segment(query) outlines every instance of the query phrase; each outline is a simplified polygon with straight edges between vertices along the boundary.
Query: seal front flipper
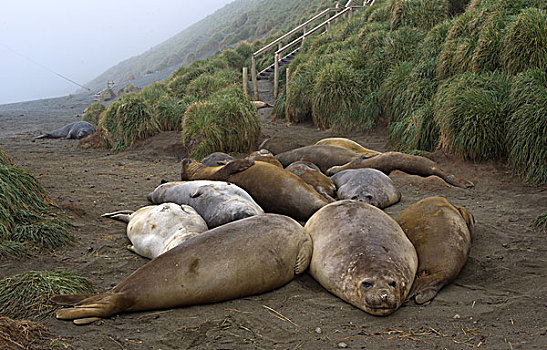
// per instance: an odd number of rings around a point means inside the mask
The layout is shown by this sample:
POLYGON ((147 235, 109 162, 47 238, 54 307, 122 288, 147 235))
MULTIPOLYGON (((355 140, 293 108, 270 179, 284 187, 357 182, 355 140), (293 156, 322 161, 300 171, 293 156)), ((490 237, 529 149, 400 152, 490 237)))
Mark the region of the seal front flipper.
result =
POLYGON ((298 253, 294 270, 296 275, 303 273, 308 267, 310 263, 313 249, 313 245, 310 237, 301 243, 300 249, 298 253))
POLYGON ((102 214, 101 217, 103 217, 119 221, 126 223, 129 223, 131 216, 134 212, 135 211, 126 210, 121 211, 102 214))
POLYGON ((224 166, 223 166, 216 172, 211 176, 211 180, 221 181, 225 181, 232 175, 243 171, 247 169, 253 165, 254 161, 247 159, 237 159, 230 162, 224 166))

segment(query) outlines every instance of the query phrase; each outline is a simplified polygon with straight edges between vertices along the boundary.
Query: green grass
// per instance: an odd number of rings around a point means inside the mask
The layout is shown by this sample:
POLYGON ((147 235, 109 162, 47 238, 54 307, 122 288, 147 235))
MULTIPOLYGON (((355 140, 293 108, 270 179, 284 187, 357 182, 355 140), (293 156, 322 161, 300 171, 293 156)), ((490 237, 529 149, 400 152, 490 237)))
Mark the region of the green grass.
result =
POLYGON ((273 116, 274 115, 276 119, 284 119, 286 118, 286 114, 285 110, 286 106, 286 94, 284 93, 280 93, 275 101, 273 112, 273 116))
POLYGON ((237 85, 218 92, 206 101, 196 102, 189 106, 184 116, 182 131, 182 141, 192 157, 200 159, 214 152, 248 152, 257 141, 260 134, 260 126, 256 110, 248 98, 243 93, 241 87, 237 85))
POLYGON ((13 162, 10 156, 1 149, 0 150, 0 165, 9 165, 13 164, 13 162))
POLYGON ((547 184, 547 73, 540 69, 532 69, 516 76, 511 90, 510 103, 511 114, 507 123, 507 135, 509 168, 533 184, 547 184))
MULTIPOLYGON (((321 57, 317 57, 317 58, 309 60, 296 66, 292 74, 291 72, 289 85, 287 89, 285 102, 288 121, 296 123, 300 122, 309 121, 312 119, 312 99, 311 92, 315 83, 314 79, 318 70, 323 64, 321 57)), ((290 69, 293 69, 292 64, 290 69)))
POLYGON ((106 108, 104 104, 98 101, 97 101, 88 106, 84 112, 82 120, 90 123, 95 126, 97 126, 99 121, 99 118, 102 112, 103 112, 107 109, 106 108))
POLYGON ((238 72, 232 69, 223 69, 211 74, 204 73, 189 83, 186 88, 186 95, 193 96, 199 100, 204 100, 221 90, 231 85, 239 82, 241 78, 238 72))
POLYGON ((13 241, 0 239, 0 261, 4 260, 24 257, 28 255, 28 251, 26 247, 23 243, 15 242, 13 241))
POLYGON ((546 213, 539 215, 531 224, 531 226, 536 228, 540 230, 544 233, 546 233, 547 231, 547 213, 546 213))
POLYGON ((154 112, 159 125, 159 128, 163 131, 180 131, 182 127, 182 118, 186 109, 188 105, 184 100, 179 100, 178 98, 166 95, 157 100, 154 104, 154 112))
POLYGON ((454 77, 441 85, 438 90, 435 97, 434 110, 435 121, 439 126, 441 134, 441 146, 471 160, 498 159, 506 154, 506 123, 508 112, 508 99, 511 85, 510 78, 499 72, 478 74, 469 72, 454 77))
POLYGON ((396 29, 403 26, 413 26, 427 31, 448 17, 449 6, 447 0, 394 0, 391 16, 391 28, 396 29))
POLYGON ((95 289, 88 280, 74 273, 66 271, 30 271, 16 275, 2 278, 0 281, 0 313, 4 316, 25 319, 31 318, 38 319, 45 318, 55 310, 56 306, 48 300, 54 295, 75 294, 90 294, 95 293, 95 289))
POLYGON ((413 150, 433 151, 438 143, 439 139, 439 130, 434 120, 433 113, 433 103, 429 101, 401 119, 391 124, 389 128, 389 137, 390 145, 395 149, 399 151, 405 152, 413 150))

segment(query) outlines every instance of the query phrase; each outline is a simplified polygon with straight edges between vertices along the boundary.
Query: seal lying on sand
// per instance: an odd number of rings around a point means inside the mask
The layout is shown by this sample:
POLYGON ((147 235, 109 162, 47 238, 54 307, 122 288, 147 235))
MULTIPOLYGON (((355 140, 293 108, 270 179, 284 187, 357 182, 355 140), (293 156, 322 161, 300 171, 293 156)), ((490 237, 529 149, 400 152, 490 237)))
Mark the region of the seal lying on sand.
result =
POLYGON ((326 145, 335 146, 347 149, 361 155, 370 155, 382 153, 380 152, 366 148, 354 141, 346 138, 326 138, 316 142, 316 145, 326 145))
POLYGON ((437 175, 451 185, 463 188, 467 188, 475 186, 471 182, 460 178, 441 169, 438 164, 428 158, 397 152, 386 152, 372 156, 364 156, 358 157, 347 163, 341 166, 334 166, 327 170, 326 174, 331 176, 343 170, 363 168, 373 168, 379 170, 388 175, 392 170, 400 170, 406 173, 424 176, 437 175))
POLYGON ((309 145, 311 146, 306 146, 278 154, 275 156, 281 163, 285 167, 294 162, 299 161, 308 161, 318 166, 324 174, 331 167, 348 163, 353 159, 360 155, 344 148, 326 145, 309 145))
POLYGON ((258 161, 254 163, 246 159, 241 159, 231 162, 224 166, 214 167, 208 167, 192 159, 186 158, 182 162, 181 180, 197 180, 204 179, 224 181, 235 184, 247 191, 266 212, 272 212, 290 216, 298 220, 306 220, 317 210, 329 202, 314 189, 295 174, 271 164, 258 161))
POLYGON ((332 180, 336 185, 337 189, 337 195, 339 199, 352 199, 361 201, 382 209, 399 202, 401 195, 390 178, 379 170, 368 168, 363 169, 353 169, 342 171, 332 176, 332 180))
POLYGON ((313 241, 313 254, 310 266, 310 274, 324 287, 330 292, 351 304, 371 314, 381 316, 391 314, 402 304, 410 290, 417 269, 418 259, 414 247, 397 223, 380 209, 359 201, 343 200, 328 205, 316 212, 308 221, 305 226, 313 241))
POLYGON ((201 164, 202 163, 208 166, 219 166, 224 165, 236 159, 236 158, 233 157, 225 153, 221 152, 214 152, 201 160, 201 164))
POLYGON ((73 307, 56 311, 57 319, 72 319, 77 324, 87 324, 102 318, 125 311, 135 311, 164 309, 182 306, 217 302, 265 292, 283 286, 308 267, 312 251, 311 239, 302 226, 292 219, 281 215, 265 214, 233 222, 208 231, 183 243, 146 264, 138 269, 108 292, 96 295, 61 295, 52 297, 52 301, 62 305, 72 305, 73 307))
POLYGON ((229 222, 264 213, 262 209, 247 192, 235 185, 220 181, 196 180, 198 181, 181 181, 165 183, 159 186, 152 192, 148 196, 148 200, 155 204, 170 202, 189 205, 193 208, 203 217, 209 228, 213 228, 229 222))
POLYGON ((334 201, 334 198, 336 194, 336 187, 332 180, 321 172, 319 168, 314 164, 310 162, 300 161, 292 163, 285 168, 295 174, 301 178, 310 185, 315 188, 315 190, 328 200, 330 202, 334 201))
POLYGON ((185 205, 180 205, 173 203, 165 203, 163 204, 143 207, 134 212, 122 212, 106 213, 101 216, 127 223, 127 235, 132 244, 129 249, 142 256, 152 259, 175 247, 186 240, 208 230, 207 224, 203 219, 192 207, 185 205))
POLYGON ((405 209, 397 216, 396 220, 402 228, 415 247, 419 258, 418 271, 409 297, 415 297, 416 303, 422 304, 433 299, 441 288, 455 280, 467 260, 471 244, 471 237, 474 225, 474 218, 470 211, 462 207, 455 207, 443 197, 434 196, 423 199, 405 209))
POLYGON ((260 149, 260 150, 250 153, 246 158, 252 161, 260 161, 272 164, 281 168, 283 168, 282 164, 279 162, 269 150, 265 149, 260 149))
POLYGON ((71 123, 53 131, 40 135, 34 139, 51 138, 80 139, 87 136, 93 134, 96 130, 94 126, 88 122, 84 121, 80 121, 71 123))

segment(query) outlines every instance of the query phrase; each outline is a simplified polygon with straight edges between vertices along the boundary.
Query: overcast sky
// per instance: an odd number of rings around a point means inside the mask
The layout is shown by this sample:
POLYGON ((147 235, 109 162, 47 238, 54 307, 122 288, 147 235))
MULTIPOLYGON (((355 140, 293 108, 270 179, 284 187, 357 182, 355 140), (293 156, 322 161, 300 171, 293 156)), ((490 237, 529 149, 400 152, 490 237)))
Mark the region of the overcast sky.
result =
POLYGON ((201 0, 197 1, 173 0, 3 0, 0 6, 0 104, 67 95, 77 90, 78 86, 69 83, 48 70, 56 72, 81 84, 86 83, 121 61, 139 54, 171 37, 190 25, 205 17, 234 0, 201 0))

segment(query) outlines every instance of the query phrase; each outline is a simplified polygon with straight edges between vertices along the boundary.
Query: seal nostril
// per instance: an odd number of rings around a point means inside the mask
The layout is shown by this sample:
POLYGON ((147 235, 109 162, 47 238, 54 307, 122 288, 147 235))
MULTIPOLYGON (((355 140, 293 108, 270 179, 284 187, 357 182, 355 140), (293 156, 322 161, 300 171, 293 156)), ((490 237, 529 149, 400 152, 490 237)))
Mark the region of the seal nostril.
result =
POLYGON ((386 294, 381 294, 381 296, 380 296, 382 300, 383 301, 387 301, 388 297, 388 295, 386 294))

